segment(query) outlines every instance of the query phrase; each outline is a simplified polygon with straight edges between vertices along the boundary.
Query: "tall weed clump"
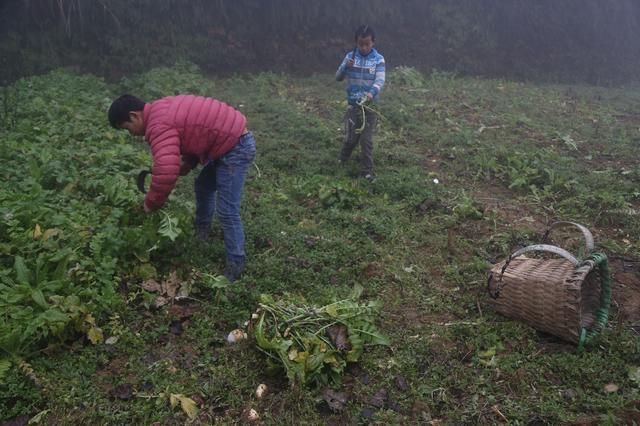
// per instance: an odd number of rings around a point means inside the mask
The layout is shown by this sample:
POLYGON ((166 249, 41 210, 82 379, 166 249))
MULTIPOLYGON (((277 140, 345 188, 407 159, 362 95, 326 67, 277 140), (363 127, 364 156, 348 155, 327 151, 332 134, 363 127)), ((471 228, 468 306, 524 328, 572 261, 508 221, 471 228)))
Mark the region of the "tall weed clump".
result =
POLYGON ((0 188, 0 357, 3 363, 17 362, 42 347, 93 330, 92 338, 98 340, 94 316, 117 307, 122 302, 116 295, 120 277, 137 265, 149 261, 155 250, 163 250, 158 231, 163 217, 156 215, 145 218, 140 208, 142 198, 136 191, 133 179, 138 170, 149 165, 148 155, 121 132, 108 128, 106 111, 113 97, 107 85, 100 79, 90 76, 78 76, 58 71, 49 74, 20 80, 2 92, 11 97, 1 99, 0 104, 7 103, 11 116, 0 130, 3 184, 0 188))

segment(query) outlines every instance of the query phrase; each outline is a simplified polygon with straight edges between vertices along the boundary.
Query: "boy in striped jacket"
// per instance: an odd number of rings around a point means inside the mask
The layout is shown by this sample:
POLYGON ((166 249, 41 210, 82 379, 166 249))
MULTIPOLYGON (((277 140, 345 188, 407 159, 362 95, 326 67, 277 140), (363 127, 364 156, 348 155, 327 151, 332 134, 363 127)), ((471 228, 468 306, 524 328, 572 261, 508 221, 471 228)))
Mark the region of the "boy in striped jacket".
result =
POLYGON ((355 32, 356 47, 345 56, 336 73, 336 81, 342 81, 347 76, 347 95, 348 107, 345 119, 345 140, 340 155, 339 162, 343 163, 347 161, 356 145, 361 144, 361 176, 373 183, 375 179, 373 172, 373 133, 376 127, 377 117, 374 111, 367 108, 367 104, 375 102, 385 82, 385 61, 383 56, 373 47, 375 42, 375 32, 369 25, 362 25, 355 32))

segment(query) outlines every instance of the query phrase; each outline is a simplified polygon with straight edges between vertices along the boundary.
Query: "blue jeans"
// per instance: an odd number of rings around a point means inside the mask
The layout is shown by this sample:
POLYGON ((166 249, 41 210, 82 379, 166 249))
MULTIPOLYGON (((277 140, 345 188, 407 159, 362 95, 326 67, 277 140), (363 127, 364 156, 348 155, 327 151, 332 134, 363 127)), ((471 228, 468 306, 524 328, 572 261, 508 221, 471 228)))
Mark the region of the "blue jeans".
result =
POLYGON ((244 245, 245 239, 243 227, 240 216, 241 197, 247 171, 255 158, 256 152, 255 139, 250 131, 239 138, 239 142, 227 153, 223 156, 206 164, 195 181, 196 211, 195 223, 196 227, 210 227, 215 212, 220 220, 223 230, 227 263, 244 265, 245 257, 244 245))

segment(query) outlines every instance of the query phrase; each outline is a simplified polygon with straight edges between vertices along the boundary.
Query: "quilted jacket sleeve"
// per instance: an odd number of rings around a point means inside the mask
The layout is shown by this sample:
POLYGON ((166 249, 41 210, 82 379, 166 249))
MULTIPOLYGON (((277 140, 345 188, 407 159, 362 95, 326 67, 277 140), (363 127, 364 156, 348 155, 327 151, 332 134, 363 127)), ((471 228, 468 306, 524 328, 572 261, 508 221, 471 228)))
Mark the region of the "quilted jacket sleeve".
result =
POLYGON ((145 198, 145 205, 151 210, 155 210, 161 208, 165 203, 169 195, 174 188, 179 175, 181 163, 180 146, 180 141, 178 131, 173 127, 163 125, 161 126, 156 126, 149 131, 149 142, 153 159, 152 178, 150 188, 145 198))

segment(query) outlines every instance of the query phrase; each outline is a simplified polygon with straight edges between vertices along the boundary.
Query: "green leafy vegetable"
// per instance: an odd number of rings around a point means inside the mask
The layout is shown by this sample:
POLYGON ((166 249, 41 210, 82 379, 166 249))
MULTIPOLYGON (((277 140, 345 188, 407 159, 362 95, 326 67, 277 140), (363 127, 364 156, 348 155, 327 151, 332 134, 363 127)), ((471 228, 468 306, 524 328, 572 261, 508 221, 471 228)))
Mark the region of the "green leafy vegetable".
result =
POLYGON ((339 384, 347 362, 358 362, 366 345, 389 345, 389 340, 377 330, 375 323, 380 307, 378 302, 359 303, 355 301, 362 291, 362 287, 354 289, 351 297, 320 307, 308 305, 302 300, 297 304, 284 298, 277 301, 266 295, 261 296, 260 314, 255 330, 257 345, 274 361, 283 367, 290 381, 304 385, 320 385, 330 383, 339 384))

